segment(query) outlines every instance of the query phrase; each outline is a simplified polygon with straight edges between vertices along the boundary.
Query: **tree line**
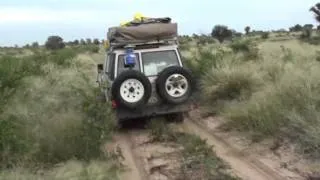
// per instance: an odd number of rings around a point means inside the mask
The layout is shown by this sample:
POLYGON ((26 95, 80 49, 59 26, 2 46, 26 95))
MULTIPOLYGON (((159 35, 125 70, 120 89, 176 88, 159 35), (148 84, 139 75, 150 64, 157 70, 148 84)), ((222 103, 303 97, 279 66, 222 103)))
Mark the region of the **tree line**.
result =
MULTIPOLYGON (((66 42, 59 36, 55 35, 49 37, 45 43, 45 47, 48 49, 59 49, 64 48, 67 44, 67 46, 82 45, 96 45, 103 44, 105 40, 100 40, 96 38, 92 39, 89 38, 71 41, 66 42)), ((221 44, 225 40, 230 38, 243 36, 243 34, 232 29, 229 29, 229 27, 224 25, 215 25, 212 30, 210 34, 212 38, 217 39, 221 44)), ((313 24, 307 24, 303 25, 297 24, 287 29, 279 29, 272 32, 304 32, 301 36, 303 38, 310 38, 312 30, 316 29, 316 30, 320 31, 320 24, 315 28, 313 24)), ((253 30, 249 25, 244 28, 245 35, 261 35, 261 37, 265 39, 269 37, 269 32, 265 31, 259 31, 253 30)), ((320 3, 318 3, 309 9, 314 15, 316 20, 320 23, 320 3)), ((193 37, 199 39, 206 39, 206 41, 211 40, 205 35, 201 35, 193 34, 193 37)), ((35 42, 30 45, 28 43, 25 47, 29 48, 30 47, 36 48, 40 46, 38 42, 35 42)), ((187 36, 181 36, 184 37, 189 37, 187 36)))

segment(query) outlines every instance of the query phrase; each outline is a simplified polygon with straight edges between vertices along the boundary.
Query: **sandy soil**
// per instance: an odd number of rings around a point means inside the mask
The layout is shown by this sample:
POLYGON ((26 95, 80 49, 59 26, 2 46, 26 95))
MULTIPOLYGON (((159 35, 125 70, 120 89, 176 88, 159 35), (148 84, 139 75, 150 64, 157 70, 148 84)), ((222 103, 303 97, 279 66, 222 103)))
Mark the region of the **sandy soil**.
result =
POLYGON ((261 142, 257 143, 250 140, 246 133, 242 133, 235 131, 227 131, 223 130, 222 126, 225 121, 223 119, 216 117, 201 118, 199 112, 195 111, 190 114, 190 119, 199 126, 203 129, 205 129, 213 136, 215 136, 229 144, 238 152, 245 157, 249 157, 253 158, 256 162, 272 170, 285 179, 295 180, 306 179, 310 178, 311 174, 319 173, 319 167, 320 163, 312 162, 305 159, 294 151, 295 147, 291 144, 285 141, 281 141, 281 142, 270 139, 265 140, 261 142))
MULTIPOLYGON (((174 125, 175 130, 197 135, 203 139, 206 139, 208 144, 213 146, 213 151, 227 163, 231 166, 231 173, 245 180, 296 180, 309 179, 308 174, 314 170, 319 169, 319 166, 306 161, 301 157, 294 153, 293 147, 284 142, 279 143, 269 140, 257 143, 253 143, 246 138, 245 134, 230 131, 226 132, 220 128, 224 121, 220 119, 210 117, 204 119, 200 117, 200 113, 196 111, 192 111, 186 119, 184 123, 174 125)), ((182 180, 181 163, 182 156, 180 152, 183 147, 174 142, 164 143, 151 141, 147 129, 135 129, 128 132, 120 132, 114 136, 114 143, 109 144, 108 151, 112 151, 119 156, 123 157, 123 163, 128 170, 121 176, 121 179, 126 180, 182 180)))

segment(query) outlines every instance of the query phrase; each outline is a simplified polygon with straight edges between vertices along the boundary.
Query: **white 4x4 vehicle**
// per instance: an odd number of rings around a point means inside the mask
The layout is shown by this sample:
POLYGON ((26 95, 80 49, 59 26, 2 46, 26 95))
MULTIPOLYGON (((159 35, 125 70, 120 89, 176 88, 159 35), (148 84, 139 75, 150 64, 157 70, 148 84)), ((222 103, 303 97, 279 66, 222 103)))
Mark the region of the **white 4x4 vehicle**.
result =
POLYGON ((100 84, 102 95, 107 101, 111 101, 113 108, 116 112, 117 119, 120 124, 127 120, 161 115, 165 115, 169 118, 178 121, 183 121, 183 113, 189 111, 190 105, 190 98, 192 94, 194 84, 190 71, 183 67, 180 54, 176 40, 172 41, 157 41, 131 44, 129 48, 125 45, 121 46, 116 46, 108 50, 105 62, 98 65, 98 77, 97 82, 100 84), (136 57, 132 59, 131 66, 127 66, 128 49, 132 49, 130 54, 136 57))

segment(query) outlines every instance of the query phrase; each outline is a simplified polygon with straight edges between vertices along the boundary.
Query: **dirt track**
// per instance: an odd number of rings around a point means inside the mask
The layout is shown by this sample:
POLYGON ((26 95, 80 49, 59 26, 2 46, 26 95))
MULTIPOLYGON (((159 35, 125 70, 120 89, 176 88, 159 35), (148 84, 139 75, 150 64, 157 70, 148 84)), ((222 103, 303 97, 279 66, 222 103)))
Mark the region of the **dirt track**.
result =
MULTIPOLYGON (((178 170, 179 166, 175 160, 178 157, 172 155, 178 147, 164 145, 160 143, 157 144, 148 142, 148 135, 146 130, 141 129, 137 130, 133 130, 127 133, 122 132, 115 136, 115 140, 120 147, 125 160, 123 163, 130 169, 122 175, 123 180, 167 180, 180 179, 175 175, 179 174, 178 170)), ((207 143, 214 146, 213 149, 217 155, 230 165, 233 173, 244 180, 281 180, 290 179, 299 180, 304 178, 296 176, 292 176, 292 174, 284 174, 283 172, 279 172, 276 168, 271 168, 260 161, 253 156, 242 152, 220 137, 211 132, 204 126, 196 121, 189 118, 184 123, 177 125, 177 128, 187 133, 194 134, 204 139, 207 139, 207 143)))
POLYGON ((196 134, 202 138, 207 139, 207 143, 214 146, 214 150, 218 156, 230 164, 230 165, 237 175, 243 179, 248 180, 282 180, 287 179, 279 174, 253 158, 240 152, 222 139, 207 131, 206 128, 202 127, 193 121, 188 119, 183 125, 186 132, 196 134))

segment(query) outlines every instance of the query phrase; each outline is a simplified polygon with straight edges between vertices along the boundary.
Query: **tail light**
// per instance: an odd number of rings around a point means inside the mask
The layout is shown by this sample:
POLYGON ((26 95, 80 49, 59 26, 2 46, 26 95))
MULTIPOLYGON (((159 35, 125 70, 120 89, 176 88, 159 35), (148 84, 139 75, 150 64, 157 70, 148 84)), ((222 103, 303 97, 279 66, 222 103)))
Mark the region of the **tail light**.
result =
POLYGON ((113 109, 116 109, 117 107, 117 102, 114 100, 112 100, 111 103, 113 109))

